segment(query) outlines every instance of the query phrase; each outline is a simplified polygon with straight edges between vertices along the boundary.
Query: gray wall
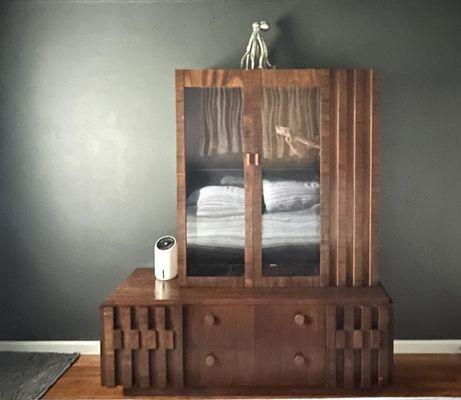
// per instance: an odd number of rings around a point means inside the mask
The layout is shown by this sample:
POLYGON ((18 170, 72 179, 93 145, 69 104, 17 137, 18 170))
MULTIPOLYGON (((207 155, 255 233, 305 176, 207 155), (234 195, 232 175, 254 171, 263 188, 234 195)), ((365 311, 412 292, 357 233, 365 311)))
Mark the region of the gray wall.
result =
POLYGON ((376 67, 382 75, 382 184, 379 258, 382 280, 395 301, 397 338, 461 338, 461 267, 461 210, 459 198, 461 194, 461 111, 461 1, 411 1, 355 0, 269 1, 249 1, 115 2, 39 1, 4 3, 0 6, 0 241, 0 339, 96 339, 98 335, 98 304, 108 292, 136 266, 152 264, 152 241, 164 233, 175 233, 175 161, 174 68, 236 67, 247 40, 251 21, 264 17, 274 24, 267 36, 274 62, 281 67, 376 67))

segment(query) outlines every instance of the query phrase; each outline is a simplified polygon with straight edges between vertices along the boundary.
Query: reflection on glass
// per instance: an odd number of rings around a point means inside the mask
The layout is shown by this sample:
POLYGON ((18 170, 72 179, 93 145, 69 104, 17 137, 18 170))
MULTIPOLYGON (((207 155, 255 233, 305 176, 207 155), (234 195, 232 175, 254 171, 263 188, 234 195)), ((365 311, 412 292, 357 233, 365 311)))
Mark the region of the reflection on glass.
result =
POLYGON ((242 118, 243 100, 241 90, 237 88, 214 88, 185 88, 186 190, 186 216, 187 272, 188 276, 242 276, 244 271, 245 224, 244 217, 244 181, 242 155, 242 137, 243 123, 242 118))
POLYGON ((319 180, 320 160, 320 93, 318 88, 298 87, 294 88, 280 87, 264 87, 262 107, 263 163, 263 195, 264 205, 262 219, 262 276, 310 276, 319 274, 320 254, 320 184, 319 180))

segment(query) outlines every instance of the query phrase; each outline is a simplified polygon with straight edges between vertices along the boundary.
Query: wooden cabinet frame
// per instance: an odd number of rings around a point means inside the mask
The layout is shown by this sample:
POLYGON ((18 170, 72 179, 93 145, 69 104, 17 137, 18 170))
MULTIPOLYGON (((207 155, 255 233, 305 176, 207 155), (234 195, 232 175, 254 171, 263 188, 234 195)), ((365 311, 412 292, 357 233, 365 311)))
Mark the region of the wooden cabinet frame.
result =
POLYGON ((372 286, 378 283, 375 255, 375 248, 377 225, 378 165, 378 80, 375 72, 369 69, 335 70, 322 69, 274 70, 176 70, 177 162, 178 263, 180 284, 186 286, 278 286, 372 286), (321 102, 321 156, 320 175, 321 221, 320 272, 318 276, 268 277, 262 276, 261 245, 262 165, 244 164, 245 192, 245 234, 247 242, 245 249, 245 268, 243 277, 187 277, 186 242, 186 220, 184 98, 184 88, 226 87, 243 89, 244 111, 243 153, 261 154, 262 147, 261 128, 261 99, 263 86, 295 87, 304 86, 320 88, 321 102))

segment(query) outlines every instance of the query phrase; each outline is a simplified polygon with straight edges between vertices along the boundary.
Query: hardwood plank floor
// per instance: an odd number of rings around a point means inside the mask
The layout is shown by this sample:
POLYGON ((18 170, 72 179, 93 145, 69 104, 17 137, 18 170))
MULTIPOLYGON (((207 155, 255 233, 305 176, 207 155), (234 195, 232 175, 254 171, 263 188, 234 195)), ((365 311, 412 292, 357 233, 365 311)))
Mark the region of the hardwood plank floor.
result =
MULTIPOLYGON (((395 356, 395 368, 393 385, 376 394, 380 396, 461 396, 461 355, 427 355, 401 354, 395 356)), ((46 394, 45 399, 127 399, 132 397, 124 397, 121 388, 108 389, 100 386, 99 361, 99 356, 81 356, 79 360, 70 368, 46 394)), ((306 393, 306 396, 335 396, 330 393, 306 393)), ((368 395, 363 393, 352 393, 349 395, 368 395)), ((133 397, 140 400, 145 397, 133 397)))

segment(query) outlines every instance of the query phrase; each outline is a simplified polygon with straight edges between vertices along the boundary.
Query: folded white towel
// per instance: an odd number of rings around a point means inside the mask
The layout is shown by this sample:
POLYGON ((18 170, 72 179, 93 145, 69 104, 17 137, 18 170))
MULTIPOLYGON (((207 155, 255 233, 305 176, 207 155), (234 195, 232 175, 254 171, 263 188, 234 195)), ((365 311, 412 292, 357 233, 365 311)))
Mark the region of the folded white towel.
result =
POLYGON ((188 206, 196 205, 196 216, 210 216, 217 217, 240 214, 244 214, 244 208, 245 202, 244 193, 244 189, 240 187, 230 186, 206 186, 195 191, 188 197, 187 202, 188 206))
POLYGON ((263 192, 264 200, 267 212, 292 211, 312 207, 314 204, 319 203, 320 197, 320 186, 318 181, 297 181, 283 180, 275 181, 264 179, 263 182, 263 192))

